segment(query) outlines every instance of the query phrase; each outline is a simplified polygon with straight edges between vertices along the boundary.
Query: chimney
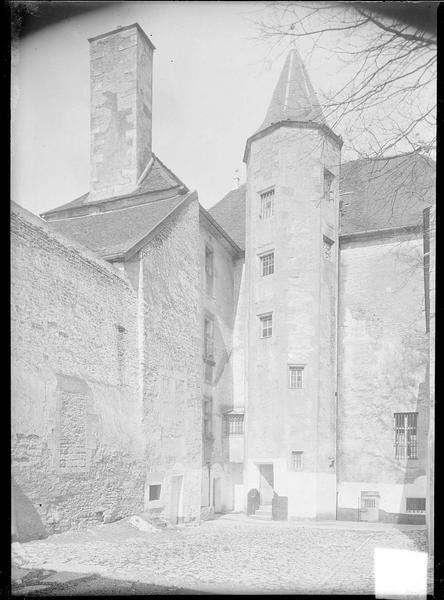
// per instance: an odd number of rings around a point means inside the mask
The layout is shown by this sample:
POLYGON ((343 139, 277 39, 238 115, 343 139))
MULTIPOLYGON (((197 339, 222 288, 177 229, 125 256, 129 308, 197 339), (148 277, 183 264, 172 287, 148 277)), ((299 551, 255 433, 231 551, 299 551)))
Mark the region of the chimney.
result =
POLYGON ((90 157, 90 192, 87 200, 91 202, 129 193, 135 190, 138 179, 151 158, 152 148, 152 84, 153 54, 154 46, 139 25, 135 23, 89 39, 90 47, 91 122, 90 157))

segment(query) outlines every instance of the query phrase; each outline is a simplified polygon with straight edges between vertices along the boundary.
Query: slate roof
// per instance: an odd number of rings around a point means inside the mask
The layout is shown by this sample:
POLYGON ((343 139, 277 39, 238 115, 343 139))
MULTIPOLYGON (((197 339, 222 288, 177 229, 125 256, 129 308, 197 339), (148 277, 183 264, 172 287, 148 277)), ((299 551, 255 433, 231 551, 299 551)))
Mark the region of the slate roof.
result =
POLYGON ((224 198, 211 208, 208 211, 211 215, 221 226, 236 243, 241 249, 245 249, 245 224, 246 186, 243 184, 237 188, 228 192, 224 198))
POLYGON ((144 204, 78 217, 49 221, 50 225, 61 234, 76 241, 91 250, 99 256, 103 258, 120 256, 126 253, 145 237, 171 213, 189 198, 190 194, 184 195, 173 195, 168 199, 150 200, 144 204))
POLYGON ((313 122, 321 124, 326 124, 319 102, 304 65, 300 56, 297 50, 294 49, 289 52, 276 87, 273 94, 265 119, 258 131, 262 131, 271 125, 278 122, 288 120, 300 122, 313 122))
MULTIPOLYGON (((435 177, 435 164, 427 158, 417 153, 411 153, 377 160, 373 159, 358 160, 345 163, 341 166, 340 187, 341 211, 340 235, 375 230, 387 229, 422 223, 422 210, 434 203, 435 177)), ((241 248, 245 249, 245 226, 246 186, 242 185, 231 191, 208 211, 214 218, 241 248)))

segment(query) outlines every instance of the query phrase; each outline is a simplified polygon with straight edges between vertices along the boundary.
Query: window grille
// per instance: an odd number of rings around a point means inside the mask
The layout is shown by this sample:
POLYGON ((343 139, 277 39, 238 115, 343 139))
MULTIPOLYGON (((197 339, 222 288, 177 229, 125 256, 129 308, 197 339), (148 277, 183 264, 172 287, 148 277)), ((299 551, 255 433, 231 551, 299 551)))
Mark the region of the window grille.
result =
POLYGON ((267 191, 260 194, 261 202, 261 216, 263 219, 272 217, 274 213, 274 189, 267 191))
POLYGON ((214 254, 211 248, 207 246, 205 248, 205 264, 206 284, 206 288, 207 294, 212 295, 213 293, 214 271, 214 254))
POLYGON ((374 498, 363 498, 362 501, 362 508, 373 509, 371 508, 376 508, 376 499, 374 498))
POLYGON ((331 260, 332 254, 333 241, 326 236, 323 236, 323 253, 324 259, 329 260, 331 260))
POLYGON ((260 261, 261 259, 261 274, 262 276, 266 276, 270 275, 274 273, 274 252, 261 256, 260 261))
POLYGON ((292 389, 303 389, 303 375, 304 367, 289 365, 289 387, 292 389))
POLYGON ((205 318, 204 327, 204 353, 205 359, 213 361, 214 359, 214 325, 213 320, 209 318, 205 318))
POLYGON ((226 435, 242 435, 244 432, 244 414, 230 414, 225 416, 225 427, 226 435))
POLYGON ((418 413, 412 413, 394 413, 394 434, 395 432, 394 448, 395 460, 418 459, 417 448, 417 419, 418 413))
POLYGON ((406 511, 410 513, 421 513, 425 512, 426 508, 426 498, 406 498, 406 511))
POLYGON ((299 471, 303 469, 303 452, 301 451, 292 451, 291 456, 291 468, 292 470, 299 471))
POLYGON ((272 314, 268 314, 261 317, 260 318, 261 330, 260 330, 262 339, 263 338, 270 337, 272 336, 272 314))

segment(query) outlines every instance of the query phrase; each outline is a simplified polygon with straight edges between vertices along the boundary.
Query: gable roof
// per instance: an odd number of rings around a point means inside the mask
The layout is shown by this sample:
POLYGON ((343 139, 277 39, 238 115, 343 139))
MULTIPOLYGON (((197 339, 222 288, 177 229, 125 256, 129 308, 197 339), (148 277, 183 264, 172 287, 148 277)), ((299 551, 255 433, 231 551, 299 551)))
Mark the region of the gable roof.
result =
POLYGON ((173 195, 172 197, 149 201, 143 204, 131 206, 115 210, 97 213, 76 217, 50 221, 50 225, 61 234, 76 241, 89 249, 102 258, 113 259, 122 258, 172 214, 194 194, 190 193, 185 195, 173 195))
MULTIPOLYGON (((435 177, 435 163, 417 152, 380 159, 361 159, 345 163, 341 166, 340 185, 341 208, 340 213, 340 235, 422 224, 422 210, 434 203, 435 177)), ((244 183, 236 189, 229 192, 215 205, 209 209, 210 214, 226 231, 239 247, 245 250, 245 231, 246 187, 244 183)))

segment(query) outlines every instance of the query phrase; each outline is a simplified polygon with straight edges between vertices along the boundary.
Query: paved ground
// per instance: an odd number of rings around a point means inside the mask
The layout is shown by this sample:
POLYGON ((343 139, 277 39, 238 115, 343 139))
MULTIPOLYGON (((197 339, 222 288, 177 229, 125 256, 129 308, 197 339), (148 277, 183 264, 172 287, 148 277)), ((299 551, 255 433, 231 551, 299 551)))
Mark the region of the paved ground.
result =
POLYGON ((187 527, 150 531, 141 531, 133 527, 125 520, 87 530, 55 535, 43 540, 31 541, 20 546, 21 556, 14 562, 22 567, 13 571, 13 594, 22 596, 69 595, 106 595, 214 593, 265 593, 374 594, 374 580, 373 565, 375 548, 391 548, 426 551, 426 532, 424 526, 392 526, 388 524, 284 522, 258 521, 239 515, 228 515, 222 518, 206 522, 199 527, 187 527))

